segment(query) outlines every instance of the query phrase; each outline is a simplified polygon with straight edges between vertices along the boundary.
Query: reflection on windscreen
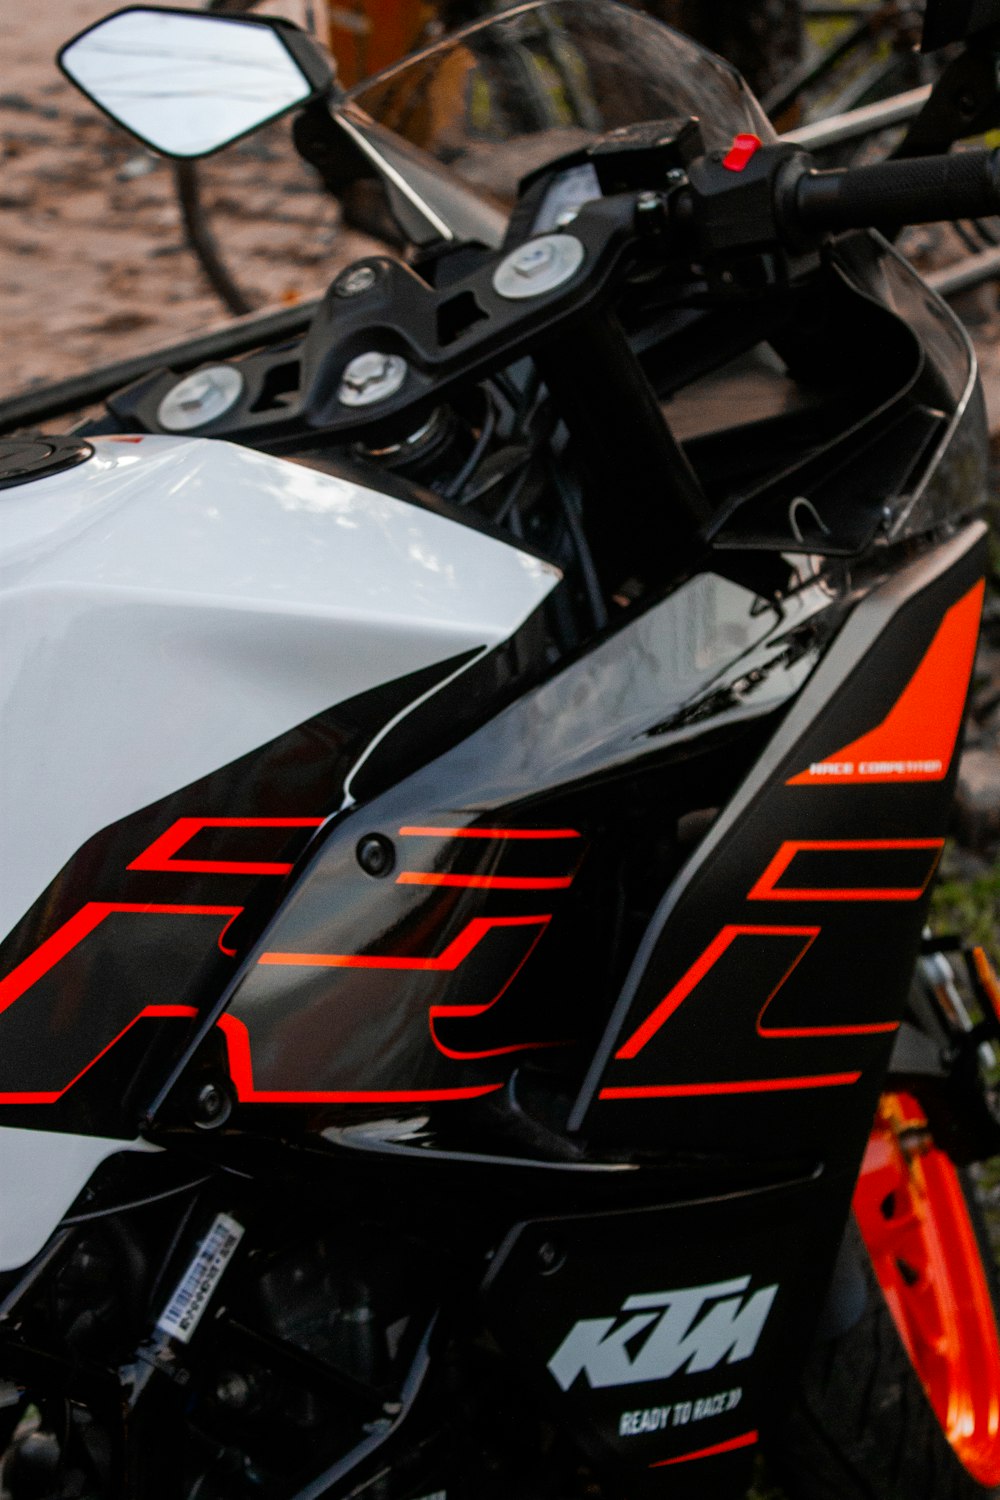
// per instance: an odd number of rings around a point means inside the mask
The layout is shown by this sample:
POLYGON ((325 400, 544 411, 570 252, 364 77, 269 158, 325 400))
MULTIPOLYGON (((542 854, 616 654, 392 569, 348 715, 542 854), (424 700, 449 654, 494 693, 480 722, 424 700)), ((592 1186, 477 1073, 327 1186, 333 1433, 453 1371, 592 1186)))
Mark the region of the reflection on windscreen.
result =
POLYGON ((510 207, 521 178, 558 157, 579 150, 604 132, 642 120, 699 116, 708 149, 725 148, 741 130, 773 138, 768 121, 745 86, 727 66, 685 38, 641 14, 591 0, 543 0, 481 24, 403 64, 355 91, 351 98, 367 115, 436 157, 497 204, 510 207))

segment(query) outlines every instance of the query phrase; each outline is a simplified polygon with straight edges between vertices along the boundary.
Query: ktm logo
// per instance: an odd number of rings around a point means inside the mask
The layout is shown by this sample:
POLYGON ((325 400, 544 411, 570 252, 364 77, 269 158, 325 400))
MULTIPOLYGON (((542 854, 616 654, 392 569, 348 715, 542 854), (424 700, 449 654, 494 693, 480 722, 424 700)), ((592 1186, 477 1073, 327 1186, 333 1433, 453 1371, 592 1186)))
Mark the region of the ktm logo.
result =
POLYGON ((688 1374, 711 1370, 725 1360, 729 1365, 748 1358, 755 1350, 779 1286, 767 1286, 745 1297, 751 1278, 747 1276, 704 1286, 627 1297, 620 1311, 633 1315, 615 1328, 616 1317, 588 1319, 577 1322, 547 1365, 562 1390, 567 1391, 582 1373, 593 1389, 667 1379, 686 1367, 688 1374), (632 1354, 630 1348, 643 1333, 647 1337, 632 1354))

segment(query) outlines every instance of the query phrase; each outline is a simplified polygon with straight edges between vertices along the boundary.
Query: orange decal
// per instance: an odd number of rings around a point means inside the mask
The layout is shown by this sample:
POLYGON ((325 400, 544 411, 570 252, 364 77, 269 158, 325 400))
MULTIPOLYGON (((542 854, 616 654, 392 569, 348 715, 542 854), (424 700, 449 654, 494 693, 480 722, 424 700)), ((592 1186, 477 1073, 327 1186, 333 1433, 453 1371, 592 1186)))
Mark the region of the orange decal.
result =
POLYGON ((227 818, 183 817, 178 819, 126 867, 132 871, 175 873, 205 873, 247 875, 285 875, 293 868, 291 862, 275 862, 192 859, 178 859, 176 854, 202 830, 208 828, 240 829, 255 828, 319 828, 325 820, 321 818, 227 818))
POLYGON ((116 913, 166 915, 225 916, 229 918, 219 937, 221 952, 221 937, 244 908, 235 906, 171 905, 135 903, 88 902, 0 981, 0 1013, 19 999, 108 918, 116 913))
POLYGON ((444 1042, 438 1032, 438 1023, 449 1018, 464 1019, 479 1017, 489 1011, 506 992, 531 955, 551 921, 551 915, 475 918, 436 956, 376 954, 331 954, 266 952, 257 959, 260 965, 337 968, 438 973, 453 973, 463 965, 491 932, 507 929, 535 929, 526 933, 527 941, 496 991, 489 1000, 472 1003, 440 1003, 430 1005, 428 1018, 431 1037, 437 1049, 447 1057, 460 1060, 490 1057, 510 1052, 562 1045, 558 1042, 513 1042, 478 1050, 457 1050, 444 1042))
POLYGON ((652 1468, 658 1468, 710 1457, 755 1445, 759 1440, 758 1432, 754 1430, 741 1435, 700 1450, 686 1453, 674 1458, 660 1461, 649 1466, 652 1468))
POLYGON ((503 1088, 503 1082, 459 1087, 396 1090, 258 1090, 254 1082, 249 1034, 245 1023, 231 1014, 220 1015, 217 1023, 226 1040, 230 1074, 240 1102, 278 1104, 289 1103, 388 1104, 436 1102, 475 1099, 503 1088))
POLYGON ((452 972, 460 966, 490 930, 533 925, 543 931, 551 920, 550 914, 540 916, 475 918, 436 956, 391 955, 371 954, 364 955, 319 953, 266 952, 260 955, 258 963, 262 965, 348 968, 413 971, 452 972))
MULTIPOLYGON (((820 901, 913 901, 921 897, 929 885, 944 845, 944 839, 896 839, 892 840, 843 840, 785 841, 763 873, 748 893, 747 900, 820 901), (880 860, 879 856, 905 855, 912 852, 922 855, 917 883, 905 885, 872 884, 844 886, 827 884, 802 886, 777 884, 799 856, 821 854, 853 854, 861 857, 856 866, 859 874, 876 875, 887 872, 893 867, 880 860)), ((913 873, 918 874, 918 861, 912 864, 913 873)))
POLYGON ((400 836, 412 837, 475 838, 495 840, 527 840, 576 839, 582 837, 578 831, 566 828, 554 829, 515 829, 467 827, 406 826, 399 829, 400 836))
POLYGON ((781 976, 778 983, 767 997, 762 1007, 761 1015, 820 933, 820 927, 790 927, 727 925, 722 928, 706 949, 630 1037, 614 1054, 619 1061, 633 1059, 670 1018, 737 939, 742 937, 802 939, 800 949, 781 976))
POLYGON ((445 873, 408 871, 399 874, 396 884, 478 889, 532 890, 566 889, 572 884, 573 876, 547 877, 523 877, 464 875, 445 873))
POLYGON ((884 720, 872 730, 789 779, 788 785, 834 785, 846 783, 876 783, 941 781, 948 772, 958 735, 975 656, 985 585, 983 579, 947 611, 927 651, 901 695, 884 720))

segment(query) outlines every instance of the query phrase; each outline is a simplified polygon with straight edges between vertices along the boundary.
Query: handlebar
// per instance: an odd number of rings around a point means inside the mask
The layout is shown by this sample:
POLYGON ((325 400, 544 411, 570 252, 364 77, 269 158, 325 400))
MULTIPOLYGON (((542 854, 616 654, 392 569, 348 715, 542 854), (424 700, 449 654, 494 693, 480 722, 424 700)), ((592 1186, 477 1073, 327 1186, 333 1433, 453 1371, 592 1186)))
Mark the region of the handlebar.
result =
POLYGON ((970 150, 947 155, 889 161, 872 165, 836 170, 809 170, 796 177, 782 205, 780 215, 792 231, 833 231, 874 226, 897 228, 907 225, 954 219, 983 217, 1000 213, 1000 151, 970 150))

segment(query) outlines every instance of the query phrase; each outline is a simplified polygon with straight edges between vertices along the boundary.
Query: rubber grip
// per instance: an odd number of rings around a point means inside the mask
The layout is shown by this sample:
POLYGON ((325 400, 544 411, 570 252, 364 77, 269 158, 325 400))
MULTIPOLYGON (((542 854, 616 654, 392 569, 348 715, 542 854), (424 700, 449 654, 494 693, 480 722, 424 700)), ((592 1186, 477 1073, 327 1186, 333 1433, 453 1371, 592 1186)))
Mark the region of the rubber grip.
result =
POLYGON ((793 228, 807 230, 835 230, 906 225, 965 218, 984 217, 1000 212, 1000 172, 997 151, 969 150, 947 155, 891 161, 861 167, 804 173, 795 183, 788 209, 793 228))

